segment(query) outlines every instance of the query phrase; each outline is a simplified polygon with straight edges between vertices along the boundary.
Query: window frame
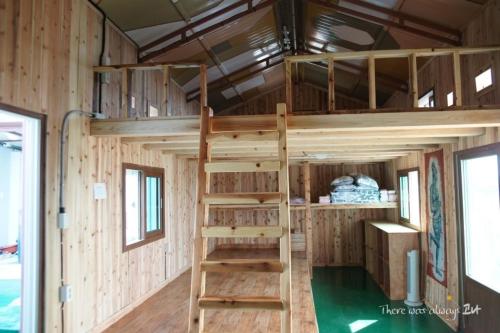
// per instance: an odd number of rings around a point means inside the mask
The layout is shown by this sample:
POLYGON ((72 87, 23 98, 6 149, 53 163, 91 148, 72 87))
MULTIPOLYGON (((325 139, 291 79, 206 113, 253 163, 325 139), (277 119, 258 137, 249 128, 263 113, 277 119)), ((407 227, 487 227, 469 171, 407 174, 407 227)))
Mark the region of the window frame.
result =
POLYGON ((473 83, 473 87, 475 95, 479 97, 490 92, 494 89, 496 82, 495 83, 495 78, 493 66, 492 64, 488 64, 488 65, 482 67, 478 70, 474 76, 473 83), (492 81, 491 85, 482 89, 478 91, 477 92, 476 85, 476 78, 488 70, 491 70, 491 77, 492 81))
MULTIPOLYGON (((398 199, 398 219, 400 223, 416 230, 421 231, 422 226, 421 201, 421 196, 420 192, 421 188, 421 173, 419 167, 413 167, 415 168, 410 168, 399 170, 397 172, 397 177, 398 199), (417 170, 418 174, 418 192, 419 210, 420 210, 419 214, 419 218, 418 225, 410 223, 410 219, 403 218, 401 215, 401 194, 400 181, 400 177, 405 175, 409 178, 409 173, 417 170)), ((408 205, 408 211, 411 219, 411 206, 409 200, 408 205)), ((409 182, 408 185, 409 187, 409 182)))
MULTIPOLYGON (((483 157, 496 154, 498 161, 498 180, 499 192, 500 190, 500 142, 493 143, 454 152, 454 176, 455 198, 456 222, 458 245, 458 264, 460 297, 459 302, 463 307, 464 299, 464 278, 467 277, 466 273, 465 236, 463 230, 465 220, 464 219, 463 199, 464 199, 462 184, 462 167, 461 162, 464 160, 483 157)), ((470 279, 475 281, 480 287, 482 289, 489 288, 472 278, 468 277, 470 279)))
POLYGON ((132 249, 134 249, 165 237, 165 193, 164 172, 164 168, 160 168, 140 165, 131 163, 122 163, 122 252, 126 252, 132 249), (140 218, 141 240, 137 242, 127 245, 126 240, 126 190, 126 170, 129 169, 141 171, 140 188, 140 218), (160 201, 161 205, 160 212, 160 229, 148 232, 147 231, 147 223, 146 218, 147 214, 146 195, 146 177, 155 177, 160 179, 160 201))

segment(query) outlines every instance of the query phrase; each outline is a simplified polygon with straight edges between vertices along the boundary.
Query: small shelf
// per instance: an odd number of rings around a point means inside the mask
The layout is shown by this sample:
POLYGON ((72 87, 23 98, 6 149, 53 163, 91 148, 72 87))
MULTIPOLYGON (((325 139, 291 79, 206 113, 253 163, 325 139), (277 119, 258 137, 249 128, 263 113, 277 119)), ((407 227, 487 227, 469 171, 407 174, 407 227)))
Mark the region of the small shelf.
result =
POLYGON ((311 209, 382 209, 397 208, 397 202, 381 202, 379 203, 356 204, 321 204, 317 203, 311 204, 311 209))

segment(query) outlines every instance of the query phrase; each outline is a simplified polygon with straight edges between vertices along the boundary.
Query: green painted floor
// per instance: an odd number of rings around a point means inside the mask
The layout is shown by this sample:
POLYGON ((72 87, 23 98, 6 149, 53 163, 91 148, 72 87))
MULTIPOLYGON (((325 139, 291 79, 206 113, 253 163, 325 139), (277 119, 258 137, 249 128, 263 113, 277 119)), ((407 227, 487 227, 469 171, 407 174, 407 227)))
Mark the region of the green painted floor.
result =
POLYGON ((387 305, 390 309, 407 308, 402 301, 390 301, 366 271, 359 267, 320 267, 314 269, 314 276, 312 283, 315 307, 320 333, 420 333, 454 333, 437 315, 425 314, 399 314, 391 315, 382 313, 382 306, 387 305))

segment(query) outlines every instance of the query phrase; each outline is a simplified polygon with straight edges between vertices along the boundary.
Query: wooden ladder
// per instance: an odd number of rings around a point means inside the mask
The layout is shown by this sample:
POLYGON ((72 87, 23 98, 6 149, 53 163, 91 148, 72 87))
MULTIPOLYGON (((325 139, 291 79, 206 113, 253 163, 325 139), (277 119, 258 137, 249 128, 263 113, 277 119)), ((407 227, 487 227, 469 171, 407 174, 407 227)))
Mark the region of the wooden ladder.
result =
POLYGON ((289 195, 286 104, 277 104, 277 130, 269 131, 229 132, 212 132, 211 127, 213 116, 212 112, 207 106, 203 110, 201 116, 198 175, 196 217, 194 235, 191 289, 189 319, 189 332, 193 333, 204 332, 204 309, 275 310, 281 312, 281 333, 291 333, 291 257, 289 195), (280 272, 280 297, 258 296, 230 296, 205 294, 206 272, 280 272), (212 237, 217 238, 240 237, 260 238, 264 237, 280 239, 280 259, 231 259, 207 260, 207 240, 212 237), (210 193, 210 174, 217 172, 270 172, 276 170, 279 174, 279 192, 255 193, 210 193), (279 224, 275 226, 224 226, 208 225, 210 207, 259 207, 279 209, 279 224), (275 140, 278 144, 278 159, 273 161, 260 161, 236 160, 211 161, 211 147, 218 142, 253 141, 257 142, 275 140))

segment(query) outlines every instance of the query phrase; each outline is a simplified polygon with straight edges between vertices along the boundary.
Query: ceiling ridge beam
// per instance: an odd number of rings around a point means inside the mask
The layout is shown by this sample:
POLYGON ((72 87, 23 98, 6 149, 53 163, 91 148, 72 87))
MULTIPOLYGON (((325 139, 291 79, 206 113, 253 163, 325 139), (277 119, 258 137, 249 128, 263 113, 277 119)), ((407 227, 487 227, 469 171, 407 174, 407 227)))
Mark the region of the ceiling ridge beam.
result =
POLYGON ((395 22, 391 20, 385 19, 368 14, 352 9, 348 8, 323 0, 306 0, 310 3, 313 3, 326 8, 329 8, 338 12, 361 19, 392 27, 423 37, 431 39, 448 44, 449 45, 457 46, 461 45, 461 40, 453 39, 434 33, 410 26, 403 24, 405 23, 395 22))
POLYGON ((231 17, 192 34, 188 36, 181 34, 181 39, 166 46, 145 55, 140 58, 140 61, 143 62, 150 60, 158 56, 178 47, 188 43, 194 40, 226 25, 241 18, 266 8, 271 5, 272 5, 279 0, 266 0, 253 7, 250 2, 246 1, 248 9, 231 17))

